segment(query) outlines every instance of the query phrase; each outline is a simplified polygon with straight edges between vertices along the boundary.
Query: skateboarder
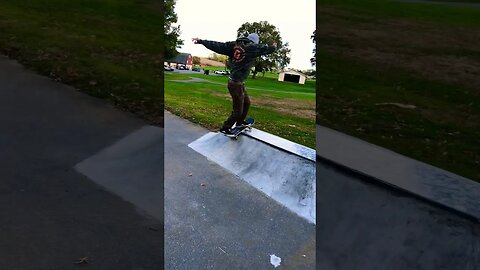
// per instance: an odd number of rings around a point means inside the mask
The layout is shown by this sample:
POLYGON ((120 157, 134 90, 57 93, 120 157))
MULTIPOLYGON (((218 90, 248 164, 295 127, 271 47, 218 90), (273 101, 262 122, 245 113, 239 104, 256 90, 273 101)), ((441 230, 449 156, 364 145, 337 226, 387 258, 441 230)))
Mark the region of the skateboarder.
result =
POLYGON ((267 54, 273 53, 276 49, 276 42, 272 45, 265 45, 259 44, 259 37, 257 33, 252 33, 245 37, 238 38, 236 41, 224 42, 220 42, 198 39, 200 38, 191 38, 195 44, 202 44, 207 48, 219 54, 225 55, 229 57, 229 61, 231 73, 228 82, 228 89, 232 98, 233 106, 231 114, 224 123, 220 131, 228 135, 232 135, 231 129, 234 125, 239 126, 246 125, 245 121, 250 105, 250 99, 245 89, 244 82, 249 75, 256 57, 267 54))

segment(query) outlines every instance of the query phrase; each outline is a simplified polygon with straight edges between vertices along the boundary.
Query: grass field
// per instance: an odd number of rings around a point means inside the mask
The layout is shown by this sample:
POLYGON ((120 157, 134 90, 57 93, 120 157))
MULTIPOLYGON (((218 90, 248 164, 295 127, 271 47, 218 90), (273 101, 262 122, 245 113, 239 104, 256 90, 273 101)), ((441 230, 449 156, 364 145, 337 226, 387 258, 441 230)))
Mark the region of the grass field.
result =
POLYGON ((108 99, 120 108, 135 113, 154 124, 163 125, 163 78, 162 74, 163 64, 162 56, 163 46, 162 39, 163 31, 162 10, 158 1, 150 0, 105 0, 101 1, 89 0, 20 0, 14 1, 0 0, 0 53, 16 59, 24 65, 42 74, 75 87, 80 90, 97 97, 108 99))
MULTIPOLYGON (((248 79, 245 84, 252 103, 249 115, 257 120, 255 127, 315 149, 315 81, 309 81, 304 85, 290 83, 278 82, 276 78, 265 76, 264 78, 260 76, 255 79, 248 79)), ((209 76, 201 74, 191 74, 165 73, 165 105, 166 109, 182 117, 197 123, 214 131, 218 130, 231 111, 232 102, 226 86, 227 82, 227 76, 209 76), (187 80, 191 77, 203 79, 208 81, 194 82, 175 82, 170 80, 187 80)))
POLYGON ((420 4, 378 0, 353 0, 331 1, 325 0, 317 3, 319 57, 317 61, 319 88, 317 96, 317 123, 330 127, 414 158, 457 173, 480 182, 480 42, 480 9, 436 4, 420 4))

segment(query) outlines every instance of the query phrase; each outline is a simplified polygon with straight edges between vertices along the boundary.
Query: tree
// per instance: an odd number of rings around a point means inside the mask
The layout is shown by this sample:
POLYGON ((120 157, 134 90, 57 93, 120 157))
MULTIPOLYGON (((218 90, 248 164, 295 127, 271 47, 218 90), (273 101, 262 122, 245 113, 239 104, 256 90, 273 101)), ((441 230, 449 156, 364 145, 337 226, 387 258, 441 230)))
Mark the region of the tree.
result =
POLYGON ((310 59, 310 61, 313 67, 314 66, 316 65, 316 30, 315 30, 312 35, 311 38, 314 44, 315 44, 314 47, 313 52, 314 56, 310 59))
POLYGON ((201 61, 200 57, 196 56, 193 56, 192 63, 196 65, 200 64, 201 63, 200 59, 201 61))
POLYGON ((183 45, 183 40, 179 40, 180 30, 180 26, 174 26, 178 19, 177 15, 174 10, 174 7, 176 3, 176 0, 165 0, 165 10, 164 15, 165 13, 164 34, 165 58, 168 59, 174 57, 178 54, 177 48, 183 45))
POLYGON ((306 75, 310 76, 314 76, 316 74, 316 70, 314 69, 307 69, 309 70, 300 71, 306 75))
POLYGON ((251 33, 257 33, 260 38, 260 43, 270 45, 277 42, 277 49, 274 53, 267 55, 262 56, 256 59, 255 66, 252 78, 254 78, 258 72, 262 72, 264 74, 265 71, 270 71, 276 68, 284 68, 290 63, 290 59, 289 54, 291 50, 287 47, 289 46, 288 42, 284 43, 283 44, 282 39, 278 30, 275 26, 270 24, 266 21, 259 21, 261 22, 248 23, 248 22, 241 25, 241 26, 237 31, 237 38, 244 37, 251 33))
POLYGON ((219 62, 225 63, 228 58, 227 57, 227 56, 215 53, 212 53, 208 58, 208 59, 219 62))
POLYGON ((216 61, 217 57, 217 54, 215 53, 211 53, 208 57, 207 59, 216 61))

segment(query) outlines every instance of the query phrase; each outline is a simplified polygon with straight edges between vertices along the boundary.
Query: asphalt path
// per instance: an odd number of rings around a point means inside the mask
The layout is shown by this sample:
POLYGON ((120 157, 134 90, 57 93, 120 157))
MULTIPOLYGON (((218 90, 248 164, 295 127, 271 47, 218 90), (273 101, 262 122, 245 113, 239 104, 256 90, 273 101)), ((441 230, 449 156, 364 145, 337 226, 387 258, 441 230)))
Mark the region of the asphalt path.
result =
POLYGON ((146 124, 129 114, 117 110, 103 101, 83 94, 70 87, 30 72, 15 62, 2 57, 0 62, 0 247, 1 269, 73 269, 85 267, 85 269, 160 269, 163 264, 163 223, 161 219, 154 218, 121 197, 97 184, 75 170, 75 165, 146 124), (86 257, 89 264, 75 264, 77 260, 86 257))
POLYGON ((282 259, 281 265, 276 269, 315 269, 315 225, 298 216, 246 182, 190 148, 188 144, 206 134, 207 130, 166 112, 165 117, 165 239, 166 269, 275 269, 269 260, 272 254, 282 259))
POLYGON ((167 114, 165 160, 163 156, 163 129, 148 125, 134 116, 116 109, 104 101, 83 94, 70 87, 28 71, 14 61, 0 58, 0 120, 2 124, 0 135, 0 232, 0 251, 3 269, 73 269, 82 267, 90 269, 163 269, 165 256, 165 269, 274 269, 270 259, 273 254, 282 259, 279 269, 315 269, 315 226, 290 211, 237 177, 190 149, 187 144, 207 131, 182 119, 167 114), (165 196, 163 192, 163 162, 165 162, 165 196), (165 199, 165 213, 162 212, 165 199))
MULTIPOLYGON (((0 57, 0 239, 0 256, 3 269, 161 269, 165 257, 166 269, 274 269, 269 256, 274 255, 283 259, 279 269, 313 269, 317 258, 317 269, 480 269, 480 227, 478 223, 409 195, 375 183, 326 163, 317 163, 317 235, 314 226, 289 211, 239 178, 192 150, 187 145, 208 131, 166 112, 165 119, 165 223, 158 208, 151 206, 155 193, 148 193, 150 200, 141 200, 141 194, 130 195, 128 188, 118 189, 79 172, 75 167, 79 164, 107 157, 135 135, 144 136, 146 123, 127 113, 118 111, 104 101, 79 93, 74 89, 28 71, 13 61, 0 57), (80 258, 86 258, 87 264, 75 264, 80 258), (163 241, 165 225, 165 255, 163 241)), ((156 139, 149 141, 155 144, 155 153, 163 152, 156 139)), ((162 180, 159 176, 157 186, 151 190, 157 192, 162 180)), ((150 177, 161 174, 156 167, 150 177)))
POLYGON ((351 269, 367 270, 374 269, 422 269, 469 270, 480 269, 480 223, 460 216, 455 213, 384 185, 380 185, 377 181, 359 175, 325 162, 317 162, 317 265, 318 269, 346 270, 351 269))

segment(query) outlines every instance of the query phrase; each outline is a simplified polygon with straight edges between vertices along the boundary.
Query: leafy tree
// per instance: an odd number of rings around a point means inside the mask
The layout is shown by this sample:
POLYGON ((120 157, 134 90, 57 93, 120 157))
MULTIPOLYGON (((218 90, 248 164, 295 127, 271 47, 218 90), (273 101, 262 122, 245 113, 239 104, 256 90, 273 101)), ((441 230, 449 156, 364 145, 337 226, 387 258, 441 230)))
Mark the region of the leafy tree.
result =
POLYGON ((174 10, 175 5, 177 0, 165 0, 165 9, 164 13, 165 17, 164 30, 164 34, 165 58, 168 59, 174 57, 178 54, 177 48, 183 45, 183 40, 179 40, 180 30, 180 26, 174 26, 178 19, 177 15, 174 10))
POLYGON ((193 56, 192 63, 196 65, 200 64, 201 60, 200 62, 200 57, 196 56, 193 56))
POLYGON ((312 35, 311 38, 314 44, 314 47, 313 52, 314 56, 310 59, 310 61, 313 67, 314 66, 316 65, 316 30, 315 30, 312 35))
POLYGON ((211 53, 208 57, 207 59, 212 60, 216 61, 214 60, 217 58, 217 54, 215 53, 211 53))
POLYGON ((288 42, 284 43, 283 44, 282 39, 278 30, 275 26, 270 24, 266 21, 259 21, 261 22, 248 23, 248 22, 241 25, 241 26, 237 31, 237 38, 244 37, 251 33, 257 33, 260 38, 260 43, 265 44, 272 45, 273 43, 277 43, 277 49, 274 53, 257 58, 252 78, 254 78, 259 71, 265 74, 265 71, 271 71, 276 68, 284 69, 290 62, 289 54, 291 50, 287 47, 289 46, 288 42))
POLYGON ((306 75, 311 76, 315 75, 316 73, 315 69, 307 69, 309 70, 300 71, 306 75))
POLYGON ((212 53, 208 58, 208 59, 219 62, 225 64, 225 70, 231 68, 229 65, 228 57, 225 55, 214 53, 212 53))
POLYGON ((227 56, 215 53, 213 53, 207 58, 211 60, 220 62, 225 63, 226 59, 227 61, 227 56))

